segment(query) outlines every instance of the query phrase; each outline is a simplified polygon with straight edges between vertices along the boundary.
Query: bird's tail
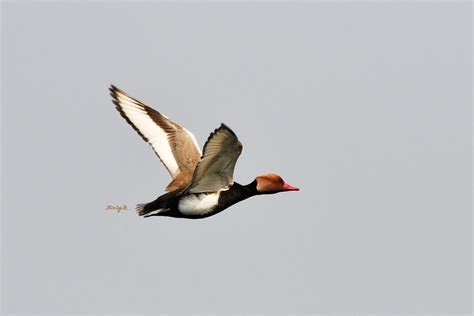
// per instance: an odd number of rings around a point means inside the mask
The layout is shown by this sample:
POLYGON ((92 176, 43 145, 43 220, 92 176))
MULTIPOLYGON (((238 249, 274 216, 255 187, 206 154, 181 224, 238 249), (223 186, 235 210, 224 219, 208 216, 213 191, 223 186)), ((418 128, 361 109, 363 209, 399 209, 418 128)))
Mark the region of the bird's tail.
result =
POLYGON ((142 203, 144 204, 137 204, 136 209, 137 214, 140 216, 144 216, 146 213, 145 208, 146 204, 142 203))
POLYGON ((174 192, 169 192, 159 197, 155 200, 151 202, 137 205, 136 210, 139 216, 147 217, 157 215, 163 215, 162 213, 166 212, 170 209, 169 204, 170 199, 176 196, 177 191, 172 191, 174 192))
POLYGON ((168 209, 163 208, 159 208, 153 207, 153 201, 152 203, 142 204, 137 204, 136 209, 137 214, 140 216, 147 217, 157 215, 160 213, 161 213, 168 209))

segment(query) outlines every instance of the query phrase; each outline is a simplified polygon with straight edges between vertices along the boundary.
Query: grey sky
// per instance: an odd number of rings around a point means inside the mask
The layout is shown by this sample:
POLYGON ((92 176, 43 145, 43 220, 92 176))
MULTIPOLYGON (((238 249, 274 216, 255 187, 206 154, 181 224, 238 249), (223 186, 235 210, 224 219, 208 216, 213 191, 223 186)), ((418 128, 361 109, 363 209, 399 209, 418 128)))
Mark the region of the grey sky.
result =
POLYGON ((471 91, 471 4, 467 2, 429 2, 247 3, 243 4, 203 3, 61 2, 18 3, 2 1, 2 302, 3 313, 238 313, 365 313, 469 313, 471 306, 471 91), (139 219, 131 210, 118 213, 103 210, 107 204, 126 204, 130 208, 159 196, 170 178, 152 151, 114 110, 107 89, 111 82, 193 131, 201 146, 211 131, 223 121, 234 130, 245 148, 236 166, 235 180, 246 185, 258 174, 275 171, 302 191, 249 199, 213 217, 195 221, 166 218, 139 219))

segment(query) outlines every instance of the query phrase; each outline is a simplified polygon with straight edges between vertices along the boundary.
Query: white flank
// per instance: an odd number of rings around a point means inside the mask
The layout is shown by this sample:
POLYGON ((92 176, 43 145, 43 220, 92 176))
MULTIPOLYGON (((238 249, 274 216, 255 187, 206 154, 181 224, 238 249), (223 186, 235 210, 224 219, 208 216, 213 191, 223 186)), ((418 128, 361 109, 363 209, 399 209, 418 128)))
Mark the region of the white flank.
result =
POLYGON ((221 192, 211 193, 192 194, 188 196, 181 199, 179 203, 178 208, 180 212, 186 215, 204 215, 210 212, 212 212, 217 205, 220 193, 221 192))
POLYGON ((153 148, 156 153, 157 153, 167 169, 172 176, 176 175, 180 171, 178 165, 174 156, 173 156, 171 148, 169 144, 167 135, 148 115, 143 107, 138 104, 122 93, 117 93, 117 97, 121 108, 125 114, 129 119, 149 141, 149 143, 153 148))

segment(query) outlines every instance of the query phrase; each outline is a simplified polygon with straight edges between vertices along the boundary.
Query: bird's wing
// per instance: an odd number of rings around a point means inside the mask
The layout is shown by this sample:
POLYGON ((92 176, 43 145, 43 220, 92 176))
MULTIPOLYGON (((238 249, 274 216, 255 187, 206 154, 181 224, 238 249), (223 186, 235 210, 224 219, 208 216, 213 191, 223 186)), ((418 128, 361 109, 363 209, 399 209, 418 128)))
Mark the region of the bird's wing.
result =
POLYGON ((201 156, 199 148, 194 135, 184 128, 164 115, 128 95, 120 89, 112 85, 110 88, 110 92, 117 109, 124 118, 137 132, 145 141, 149 143, 159 158, 173 178, 167 190, 174 189, 178 186, 186 186, 192 178, 192 174, 201 156))
POLYGON ((187 190, 191 193, 216 192, 220 190, 227 190, 233 183, 233 175, 236 162, 242 150, 242 145, 232 130, 222 123, 221 126, 210 135, 203 149, 203 154, 194 171, 192 180, 187 190))

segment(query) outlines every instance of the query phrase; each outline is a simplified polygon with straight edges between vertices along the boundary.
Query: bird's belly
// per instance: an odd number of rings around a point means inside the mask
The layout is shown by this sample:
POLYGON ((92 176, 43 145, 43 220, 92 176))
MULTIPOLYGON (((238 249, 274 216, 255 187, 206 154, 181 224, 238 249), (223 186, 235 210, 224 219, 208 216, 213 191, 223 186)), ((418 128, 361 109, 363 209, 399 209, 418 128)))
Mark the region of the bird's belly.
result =
POLYGON ((218 204, 220 192, 215 193, 208 193, 192 194, 188 196, 184 197, 180 200, 178 205, 178 209, 182 214, 194 216, 198 215, 203 216, 210 213, 214 211, 218 204))

